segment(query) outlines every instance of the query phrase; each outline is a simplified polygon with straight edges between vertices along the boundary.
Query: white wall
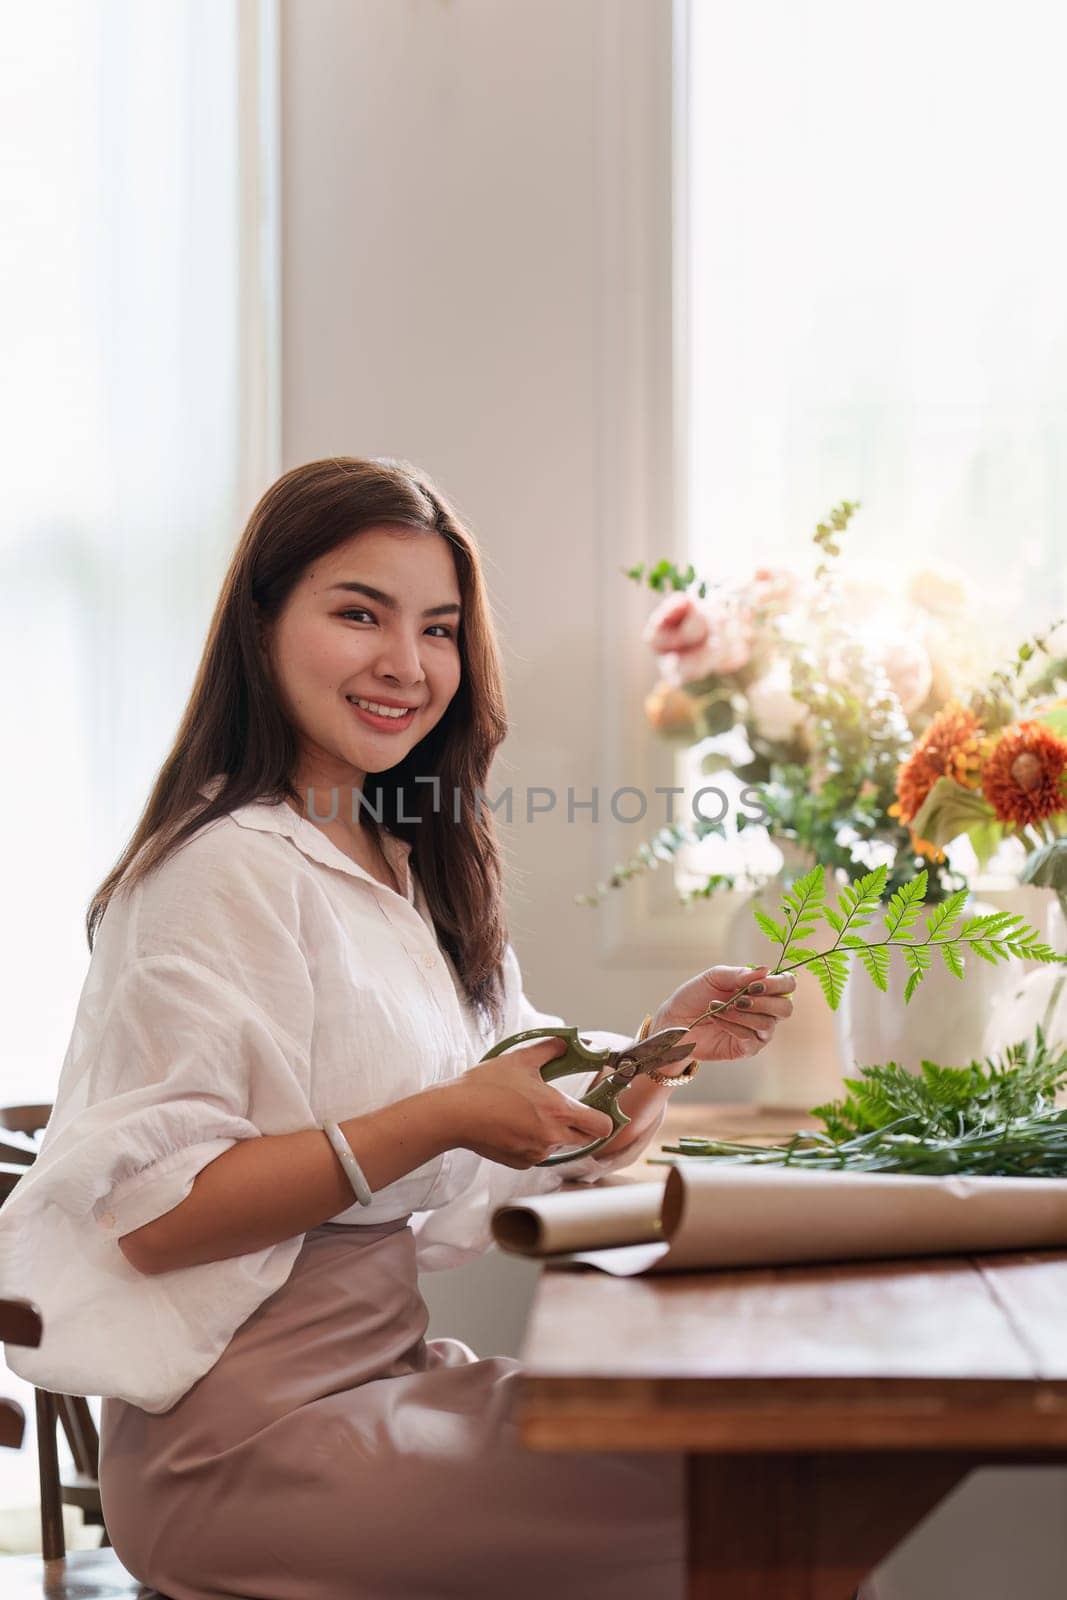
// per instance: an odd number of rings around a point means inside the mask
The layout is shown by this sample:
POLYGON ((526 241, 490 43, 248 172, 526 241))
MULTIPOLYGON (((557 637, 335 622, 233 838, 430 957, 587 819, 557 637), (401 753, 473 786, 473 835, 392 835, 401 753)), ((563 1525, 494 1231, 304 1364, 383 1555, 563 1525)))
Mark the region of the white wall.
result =
MULTIPOLYGON (((485 554, 505 651, 512 730, 492 786, 544 784, 586 796, 601 775, 615 633, 598 620, 606 607, 619 607, 631 625, 642 613, 616 567, 642 556, 638 537, 656 504, 633 507, 617 490, 636 481, 625 438, 603 424, 617 398, 618 352, 605 346, 605 296, 627 310, 645 280, 632 259, 614 255, 611 204, 664 153, 661 101, 654 92, 630 103, 622 124, 611 99, 619 14, 635 24, 651 75, 661 76, 671 53, 668 0, 288 0, 283 6, 283 466, 331 453, 403 455, 430 471, 474 526, 485 554)), ((687 970, 668 958, 653 971, 599 960, 597 923, 571 899, 603 871, 594 828, 543 819, 504 830, 510 856, 509 909, 533 1002, 591 1026, 630 1028, 687 970)), ((471 1267, 423 1279, 435 1331, 469 1339, 482 1355, 516 1350, 533 1280, 528 1264, 493 1256, 471 1267)), ((988 1525, 973 1486, 957 1498, 943 1538, 936 1519, 885 1574, 891 1600, 1000 1600, 1004 1587, 955 1586, 953 1544, 983 1545, 988 1525)), ((994 1538, 1013 1528, 1014 1592, 1038 1600, 1056 1593, 1052 1533, 1029 1475, 984 1480, 999 1496, 994 1538)), ((652 394, 644 421, 659 428, 667 398, 652 394)), ((658 217, 632 235, 639 249, 658 217)))
MULTIPOLYGON (((602 223, 599 192, 600 0, 306 0, 283 7, 283 466, 331 453, 402 455, 428 470, 471 522, 483 546, 505 658, 512 732, 495 765, 490 790, 539 784, 590 793, 598 741, 597 612, 604 602, 597 547, 598 395, 602 223)), ((509 860, 509 913, 529 995, 539 1007, 608 1027, 636 1027, 646 991, 632 973, 591 971, 580 955, 594 934, 593 913, 573 906, 573 894, 596 878, 592 827, 540 819, 502 829, 509 860)), ((522 1263, 491 1261, 426 1282, 436 1317, 486 1351, 515 1348, 533 1275, 522 1263)))

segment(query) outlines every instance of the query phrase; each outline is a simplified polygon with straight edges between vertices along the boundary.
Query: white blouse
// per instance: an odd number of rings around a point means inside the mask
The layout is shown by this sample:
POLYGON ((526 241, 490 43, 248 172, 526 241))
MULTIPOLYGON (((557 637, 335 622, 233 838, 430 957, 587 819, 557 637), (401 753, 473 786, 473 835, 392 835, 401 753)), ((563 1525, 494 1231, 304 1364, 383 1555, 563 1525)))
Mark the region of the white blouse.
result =
MULTIPOLYGON (((440 946, 405 842, 388 836, 383 847, 403 894, 382 884, 285 803, 251 803, 206 826, 133 890, 116 895, 100 924, 40 1154, 0 1211, 0 1294, 29 1297, 43 1312, 44 1335, 39 1349, 9 1348, 7 1362, 22 1377, 55 1392, 121 1397, 151 1412, 165 1411, 213 1365, 240 1324, 289 1278, 303 1234, 251 1253, 154 1275, 141 1274, 124 1257, 117 1239, 179 1205, 202 1169, 239 1139, 290 1132, 361 1115, 465 1071, 500 1037, 561 1018, 537 1011, 525 996, 515 948, 506 947, 506 1021, 495 1036, 481 1025, 440 946)), ((449 1268, 491 1248, 491 1211, 517 1195, 554 1190, 566 1179, 593 1181, 605 1171, 593 1157, 552 1168, 512 1169, 456 1147, 330 1219, 357 1226, 411 1215, 420 1269, 449 1268)), ((566 1092, 579 1097, 595 1074, 563 1079, 566 1092)), ((624 1035, 582 1031, 592 1044, 622 1045, 624 1035)))

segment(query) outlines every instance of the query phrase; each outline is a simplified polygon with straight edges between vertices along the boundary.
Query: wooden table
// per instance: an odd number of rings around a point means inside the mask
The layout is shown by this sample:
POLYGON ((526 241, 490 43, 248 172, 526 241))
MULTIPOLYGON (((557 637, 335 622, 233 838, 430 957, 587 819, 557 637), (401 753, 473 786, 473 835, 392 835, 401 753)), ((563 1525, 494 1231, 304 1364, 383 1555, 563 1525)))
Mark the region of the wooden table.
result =
MULTIPOLYGON (((585 1269, 546 1267, 540 1279, 524 1344, 518 1418, 523 1439, 531 1449, 680 1451, 687 1457, 690 1600, 844 1600, 935 1505, 978 1466, 1067 1462, 1067 1252, 1044 1252, 706 1272, 624 1279, 585 1269)), ((803 1125, 803 1117, 740 1106, 674 1105, 650 1153, 682 1132, 725 1131, 751 1137, 803 1125)), ((646 1180, 667 1170, 642 1163, 608 1181, 646 1180)))

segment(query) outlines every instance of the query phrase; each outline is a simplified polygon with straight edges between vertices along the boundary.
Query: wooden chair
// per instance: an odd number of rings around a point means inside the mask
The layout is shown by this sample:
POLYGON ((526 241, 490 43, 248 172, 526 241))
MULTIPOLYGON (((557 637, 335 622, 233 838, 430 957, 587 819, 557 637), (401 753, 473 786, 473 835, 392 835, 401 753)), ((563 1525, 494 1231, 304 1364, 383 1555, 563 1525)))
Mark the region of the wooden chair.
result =
MULTIPOLYGON (((35 1400, 39 1439, 52 1440, 52 1448, 39 1458, 43 1468, 47 1458, 49 1475, 48 1498, 81 1509, 85 1524, 102 1528, 102 1546, 110 1543, 103 1516, 98 1481, 99 1437, 91 1410, 85 1397, 57 1394, 35 1387, 35 1400), (54 1444, 57 1423, 61 1424, 75 1465, 72 1475, 61 1474, 54 1444)), ((0 1205, 33 1161, 37 1152, 35 1138, 47 1124, 52 1111, 52 1104, 0 1105, 0 1128, 12 1137, 0 1142, 0 1205)), ((45 1503, 42 1486, 42 1510, 45 1503)))
MULTIPOLYGON (((156 1591, 146 1587, 125 1571, 111 1547, 66 1553, 58 1484, 54 1422, 42 1424, 41 1395, 38 1391, 39 1467, 41 1494, 42 1556, 0 1556, 0 1591, 6 1600, 125 1600, 166 1600, 156 1591)), ((30 1301, 21 1299, 0 1299, 0 1343, 37 1347, 43 1334, 40 1310, 30 1301)), ((21 1407, 12 1400, 0 1400, 0 1444, 18 1448, 24 1436, 25 1417, 21 1407)))
POLYGON ((0 1128, 15 1137, 0 1141, 0 1162, 31 1166, 38 1152, 35 1137, 46 1125, 53 1109, 51 1104, 0 1106, 0 1128))

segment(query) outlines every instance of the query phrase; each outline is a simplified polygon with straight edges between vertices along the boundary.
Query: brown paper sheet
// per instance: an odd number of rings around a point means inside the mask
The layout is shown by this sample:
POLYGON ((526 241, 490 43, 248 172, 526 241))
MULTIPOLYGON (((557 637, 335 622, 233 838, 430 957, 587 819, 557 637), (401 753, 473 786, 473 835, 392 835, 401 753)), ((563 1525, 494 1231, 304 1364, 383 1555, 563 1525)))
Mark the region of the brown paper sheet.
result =
POLYGON ((500 1247, 516 1254, 587 1264, 619 1276, 701 1269, 905 1256, 1067 1247, 1067 1180, 948 1177, 801 1171, 695 1163, 672 1165, 665 1181, 557 1191, 499 1208, 492 1218, 493 1235, 500 1247))

